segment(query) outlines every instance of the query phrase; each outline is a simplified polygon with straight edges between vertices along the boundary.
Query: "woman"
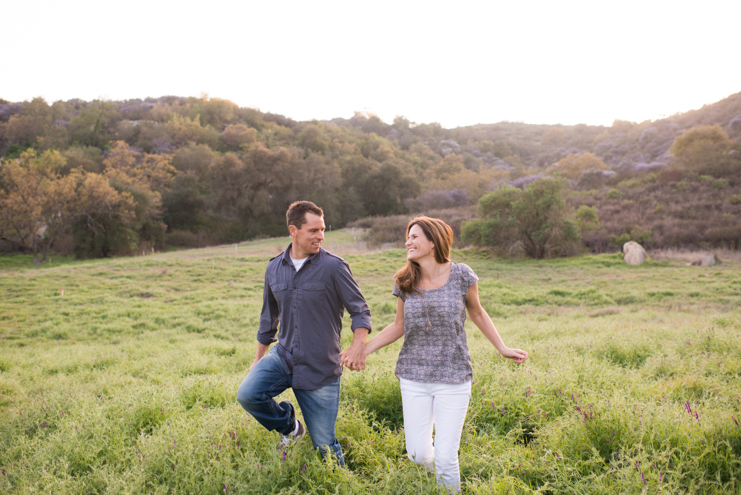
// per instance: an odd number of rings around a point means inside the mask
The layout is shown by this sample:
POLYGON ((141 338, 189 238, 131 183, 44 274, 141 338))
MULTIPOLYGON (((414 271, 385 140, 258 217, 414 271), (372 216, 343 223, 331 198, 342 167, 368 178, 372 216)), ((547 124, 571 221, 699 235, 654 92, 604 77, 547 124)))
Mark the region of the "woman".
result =
POLYGON ((365 345, 365 356, 405 336, 405 340, 399 355, 395 373, 400 380, 407 451, 410 459, 437 474, 437 480, 453 492, 460 489, 458 454, 460 439, 471 393, 472 369, 464 328, 466 313, 502 356, 521 364, 528 358, 526 351, 506 347, 488 315, 481 306, 478 295, 477 276, 468 265, 450 262, 450 250, 453 239, 452 229, 442 220, 420 216, 412 220, 407 227, 407 264, 395 274, 394 294, 397 298, 396 320, 365 345), (433 424, 436 429, 433 448, 433 424))

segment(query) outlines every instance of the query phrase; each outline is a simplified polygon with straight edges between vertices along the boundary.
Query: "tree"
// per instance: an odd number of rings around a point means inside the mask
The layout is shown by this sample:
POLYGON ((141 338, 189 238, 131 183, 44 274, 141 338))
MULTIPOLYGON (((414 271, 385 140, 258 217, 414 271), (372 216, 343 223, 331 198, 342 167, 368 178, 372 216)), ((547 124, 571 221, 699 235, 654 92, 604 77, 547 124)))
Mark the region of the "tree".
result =
POLYGON ((38 97, 29 102, 27 101, 21 104, 21 113, 11 116, 7 124, 5 132, 5 140, 12 144, 17 144, 26 147, 30 147, 35 145, 37 139, 42 138, 48 132, 52 125, 52 111, 43 98, 38 97))
POLYGON ((147 188, 155 192, 159 192, 167 189, 177 170, 171 165, 172 157, 168 155, 155 155, 143 153, 130 148, 125 141, 115 141, 107 157, 103 161, 105 175, 112 179, 127 185, 136 185, 142 188, 147 188))
POLYGON ((64 164, 64 159, 57 151, 49 151, 37 157, 35 150, 31 149, 21 154, 20 160, 7 160, 3 163, 2 176, 3 189, 0 193, 0 231, 3 239, 11 242, 21 249, 33 253, 35 264, 43 263, 46 259, 47 253, 70 214, 69 208, 74 192, 74 184, 71 178, 60 178, 58 171, 64 164))
MULTIPOLYGON (((153 246, 163 245, 166 226, 162 221, 163 209, 161 195, 169 190, 175 171, 171 163, 171 156, 146 154, 130 148, 124 141, 116 141, 103 162, 105 175, 117 190, 130 194, 133 198, 135 206, 135 216, 131 228, 137 236, 133 237, 127 232, 125 237, 117 236, 115 246, 111 238, 110 233, 124 231, 114 218, 107 235, 103 237, 103 245, 98 242, 83 244, 89 247, 102 246, 101 251, 89 250, 85 251, 85 256, 106 256, 110 245, 110 251, 124 251, 129 250, 120 239, 132 239, 126 242, 131 246, 138 241, 144 241, 153 246)), ((99 222, 105 223, 102 217, 99 222)))
POLYGON ((741 174, 741 145, 730 139, 727 133, 719 126, 697 126, 685 132, 676 138, 669 151, 673 155, 678 166, 686 171, 695 173, 699 175, 708 175, 720 178, 727 178, 735 183, 741 174))
POLYGON ((703 146, 707 145, 714 146, 720 145, 722 146, 730 144, 730 139, 727 133, 718 125, 696 126, 683 133, 675 139, 669 151, 675 157, 681 156, 689 151, 695 146, 703 146))
POLYGON ((503 254, 512 256, 523 255, 538 259, 548 257, 569 255, 576 252, 580 241, 579 230, 562 195, 564 182, 550 179, 541 179, 531 183, 523 190, 505 185, 479 199, 479 219, 464 223, 462 227, 462 239, 475 245, 493 247, 503 254))
POLYGON ((129 192, 116 190, 103 175, 95 174, 86 174, 78 194, 80 202, 84 207, 80 209, 80 213, 74 217, 71 227, 73 238, 73 250, 77 258, 104 257, 114 252, 130 252, 139 239, 136 229, 137 209, 141 210, 139 199, 129 192))
POLYGON ((180 172, 192 174, 200 178, 206 177, 210 167, 216 158, 215 154, 207 145, 191 143, 190 144, 177 150, 172 160, 172 165, 180 172))
POLYGON ((242 124, 231 124, 221 133, 222 140, 226 148, 233 151, 239 151, 244 146, 248 146, 256 142, 257 130, 242 124))
POLYGON ((297 138, 299 145, 304 148, 309 152, 323 153, 329 150, 329 140, 325 132, 327 127, 312 123, 307 125, 298 133, 297 138))
MULTIPOLYGON (((86 175, 80 169, 76 169, 64 177, 59 173, 66 163, 64 157, 56 151, 51 150, 38 155, 31 149, 21 154, 20 160, 7 160, 2 163, 0 199, 0 236, 22 250, 33 253, 35 265, 43 263, 57 238, 68 229, 72 222, 79 219, 91 220, 93 215, 102 212, 113 212, 125 220, 130 219, 133 206, 130 196, 119 194, 109 186, 107 180, 95 174, 86 175)), ((94 221, 90 226, 95 229, 94 221)))
POLYGON ((480 143, 480 150, 485 153, 491 153, 492 155, 502 159, 509 156, 513 155, 513 150, 509 143, 505 141, 499 141, 493 142, 490 140, 485 140, 480 143))
POLYGON ((376 169, 372 171, 366 176, 360 193, 364 208, 369 215, 387 216, 406 212, 405 200, 417 196, 420 191, 420 185, 416 178, 412 175, 405 173, 403 169, 403 163, 399 163, 394 160, 389 160, 376 169))
POLYGON ((4 139, 9 143, 24 146, 30 146, 34 141, 39 131, 36 129, 34 121, 30 116, 22 115, 12 115, 7 123, 4 135, 4 139))
POLYGON ((66 160, 65 171, 70 171, 74 169, 81 169, 87 172, 99 173, 102 165, 103 157, 102 151, 98 148, 88 146, 84 147, 70 147, 62 153, 66 160))
POLYGON ((76 116, 71 120, 68 129, 70 135, 70 139, 83 145, 94 146, 102 149, 109 140, 110 136, 112 121, 116 114, 114 105, 110 102, 96 100, 89 104, 76 116))
POLYGON ((204 127, 200 125, 200 118, 197 114, 192 120, 175 113, 166 125, 168 135, 172 143, 177 146, 183 146, 191 142, 207 145, 212 148, 216 147, 218 143, 219 135, 212 127, 208 125, 204 127))
POLYGON ((203 225, 203 218, 206 204, 199 191, 196 177, 192 175, 178 174, 173 181, 172 188, 163 195, 163 204, 165 208, 164 220, 170 231, 177 229, 195 231, 203 225))
POLYGON ((241 157, 229 152, 216 160, 210 170, 210 179, 215 211, 232 221, 240 221, 243 237, 250 237, 260 234, 281 235, 285 227, 284 220, 285 211, 292 200, 292 190, 299 171, 295 168, 301 163, 298 156, 285 148, 269 149, 258 142, 250 148, 249 152, 241 157))
POLYGON ((215 128, 223 128, 225 125, 234 120, 235 116, 235 112, 239 107, 231 101, 217 98, 210 98, 206 97, 195 100, 191 113, 194 117, 199 115, 200 121, 215 128))
POLYGON ((556 163, 549 172, 556 173, 570 180, 578 180, 583 173, 590 170, 595 170, 606 171, 608 168, 601 159, 591 153, 582 153, 578 154, 570 154, 556 163))

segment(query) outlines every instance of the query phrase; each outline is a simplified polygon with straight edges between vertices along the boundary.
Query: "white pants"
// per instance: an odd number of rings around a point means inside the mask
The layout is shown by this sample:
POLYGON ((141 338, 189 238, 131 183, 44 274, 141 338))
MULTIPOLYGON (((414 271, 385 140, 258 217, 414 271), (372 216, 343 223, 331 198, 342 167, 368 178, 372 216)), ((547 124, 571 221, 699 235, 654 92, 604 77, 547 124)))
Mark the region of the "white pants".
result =
POLYGON ((432 473, 436 473, 437 481, 453 491, 460 491, 460 477, 458 453, 462 431, 471 394, 471 381, 461 384, 421 383, 400 378, 400 387, 402 396, 406 446, 409 458, 416 463, 424 466, 432 473), (435 434, 433 447, 433 425, 435 434))

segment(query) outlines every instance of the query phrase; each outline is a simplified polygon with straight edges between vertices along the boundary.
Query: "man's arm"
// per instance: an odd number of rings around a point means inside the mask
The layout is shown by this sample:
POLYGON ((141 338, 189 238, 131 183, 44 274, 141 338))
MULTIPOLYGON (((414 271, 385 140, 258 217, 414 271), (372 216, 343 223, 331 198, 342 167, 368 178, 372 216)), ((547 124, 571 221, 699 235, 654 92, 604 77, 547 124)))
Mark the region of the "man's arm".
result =
POLYGON ((253 362, 250 366, 249 370, 247 371, 251 371, 253 368, 262 357, 264 357, 267 352, 269 348, 269 345, 261 344, 263 343, 258 342, 255 360, 253 362))
POLYGON ((341 364, 345 364, 351 370, 357 371, 365 369, 365 356, 363 349, 367 337, 371 330, 371 316, 369 308, 346 262, 342 261, 333 275, 333 280, 344 307, 348 310, 352 321, 351 328, 354 334, 353 341, 350 347, 341 353, 341 364))
POLYGON ((257 337, 258 342, 255 359, 249 369, 251 371, 255 365, 267 352, 271 344, 277 340, 275 337, 280 319, 280 314, 277 302, 270 288, 268 276, 269 266, 265 274, 263 296, 263 303, 257 337))
POLYGON ((365 369, 365 357, 364 348, 367 337, 370 331, 366 328, 361 328, 354 329, 353 341, 350 347, 340 353, 341 361, 341 365, 345 366, 354 371, 359 371, 365 369))

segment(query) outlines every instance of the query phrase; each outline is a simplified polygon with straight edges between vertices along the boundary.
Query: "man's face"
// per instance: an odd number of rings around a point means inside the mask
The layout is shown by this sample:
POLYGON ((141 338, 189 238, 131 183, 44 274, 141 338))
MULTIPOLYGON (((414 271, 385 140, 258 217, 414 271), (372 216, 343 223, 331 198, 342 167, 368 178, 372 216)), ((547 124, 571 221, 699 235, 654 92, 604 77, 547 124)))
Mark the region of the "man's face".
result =
POLYGON ((289 226, 289 231, 292 237, 292 256, 297 259, 306 258, 319 252, 324 237, 325 223, 323 218, 307 211, 305 215, 306 222, 300 229, 293 225, 289 226))

